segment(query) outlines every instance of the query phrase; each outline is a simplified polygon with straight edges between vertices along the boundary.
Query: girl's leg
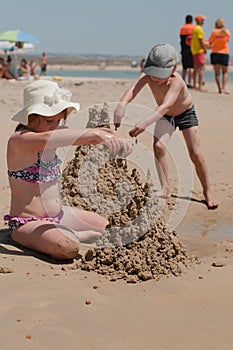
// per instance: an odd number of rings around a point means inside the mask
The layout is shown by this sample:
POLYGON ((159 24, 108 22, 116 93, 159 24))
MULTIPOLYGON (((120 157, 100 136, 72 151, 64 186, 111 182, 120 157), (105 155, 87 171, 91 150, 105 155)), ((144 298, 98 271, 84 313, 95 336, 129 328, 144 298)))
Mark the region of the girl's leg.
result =
POLYGON ((78 253, 79 249, 79 241, 72 230, 66 227, 59 224, 55 224, 51 222, 43 221, 31 221, 13 230, 12 235, 12 240, 27 248, 49 255, 54 258, 59 259, 71 259, 76 257, 78 253))
POLYGON ((155 159, 155 163, 157 170, 159 179, 161 186, 161 190, 156 193, 158 197, 166 198, 170 198, 170 189, 168 171, 168 166, 166 157, 167 145, 171 136, 174 131, 174 127, 171 123, 164 119, 160 119, 155 125, 154 136, 154 141, 153 146, 155 159))
POLYGON ((96 213, 89 211, 83 210, 79 208, 75 207, 64 206, 63 208, 64 212, 64 216, 61 220, 61 224, 68 227, 72 230, 74 230, 80 242, 86 242, 95 241, 102 236, 101 232, 103 231, 108 224, 108 220, 96 213))

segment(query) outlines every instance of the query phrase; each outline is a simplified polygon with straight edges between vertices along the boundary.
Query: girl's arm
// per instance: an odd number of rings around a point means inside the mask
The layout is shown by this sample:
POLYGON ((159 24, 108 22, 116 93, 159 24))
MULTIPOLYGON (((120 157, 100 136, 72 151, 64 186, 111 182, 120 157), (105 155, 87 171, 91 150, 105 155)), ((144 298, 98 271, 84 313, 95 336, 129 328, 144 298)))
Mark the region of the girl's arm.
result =
POLYGON ((10 142, 14 142, 18 149, 21 149, 21 153, 25 149, 36 150, 51 149, 55 149, 61 147, 72 145, 74 146, 90 144, 98 144, 105 143, 109 148, 112 153, 117 154, 123 151, 123 155, 126 156, 131 152, 131 145, 129 141, 121 136, 118 132, 108 128, 75 129, 65 128, 67 129, 59 129, 38 133, 30 131, 23 131, 15 133, 11 138, 10 142))

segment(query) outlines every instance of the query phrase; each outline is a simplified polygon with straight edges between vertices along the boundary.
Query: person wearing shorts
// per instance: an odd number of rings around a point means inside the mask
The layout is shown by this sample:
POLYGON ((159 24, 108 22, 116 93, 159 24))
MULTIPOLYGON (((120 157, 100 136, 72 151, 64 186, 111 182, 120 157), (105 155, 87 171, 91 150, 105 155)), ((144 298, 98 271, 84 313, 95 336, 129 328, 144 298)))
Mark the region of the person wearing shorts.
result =
POLYGON ((187 87, 192 89, 193 85, 193 67, 194 69, 192 53, 190 47, 191 40, 192 38, 192 34, 195 26, 193 23, 193 19, 192 15, 187 15, 185 19, 185 24, 180 27, 180 32, 179 30, 180 38, 181 53, 182 69, 182 77, 185 82, 186 80, 186 74, 188 74, 188 80, 187 87))
POLYGON ((197 24, 194 29, 193 32, 191 43, 191 51, 193 56, 194 70, 194 88, 199 90, 200 91, 205 91, 203 88, 203 82, 205 67, 205 61, 206 47, 204 39, 204 32, 202 28, 203 25, 206 18, 205 16, 199 14, 195 18, 195 20, 197 24))
POLYGON ((198 120, 194 106, 190 107, 192 108, 189 108, 184 112, 174 117, 167 115, 165 115, 161 118, 166 120, 173 125, 174 129, 175 129, 178 127, 181 132, 182 130, 196 126, 200 125, 199 124, 198 120))
POLYGON ((148 86, 153 96, 157 106, 146 118, 136 123, 134 127, 129 132, 130 137, 136 137, 145 131, 145 129, 154 123, 153 148, 156 167, 160 184, 160 188, 155 193, 156 196, 167 199, 171 197, 170 182, 167 158, 166 159, 167 147, 170 139, 174 133, 176 126, 180 129, 183 135, 188 151, 190 157, 195 167, 196 172, 202 186, 205 203, 209 209, 215 209, 219 206, 219 202, 213 198, 208 172, 207 165, 200 147, 200 135, 198 121, 193 104, 192 96, 180 74, 175 71, 179 62, 178 54, 175 48, 169 44, 165 43, 155 45, 150 51, 146 60, 142 73, 137 80, 123 94, 114 112, 114 125, 116 129, 119 128, 124 117, 127 105, 132 101, 145 86, 148 86))
POLYGON ((229 48, 228 43, 230 39, 230 31, 225 28, 225 24, 223 18, 218 18, 215 22, 215 28, 210 35, 209 40, 208 40, 212 51, 210 57, 211 63, 213 66, 215 75, 215 79, 219 93, 224 93, 228 94, 229 93, 226 89, 226 86, 228 78, 229 53, 229 48), (222 79, 220 78, 222 74, 222 79))

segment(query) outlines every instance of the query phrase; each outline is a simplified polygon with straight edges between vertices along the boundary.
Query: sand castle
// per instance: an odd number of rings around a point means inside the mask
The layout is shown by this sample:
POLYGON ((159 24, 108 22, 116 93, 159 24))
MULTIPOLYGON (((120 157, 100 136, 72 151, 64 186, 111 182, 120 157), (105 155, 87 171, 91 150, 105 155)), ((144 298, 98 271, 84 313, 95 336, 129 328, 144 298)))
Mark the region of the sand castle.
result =
MULTIPOLYGON (((77 146, 73 159, 69 161, 63 172, 61 187, 64 200, 70 205, 94 211, 106 217, 109 221, 109 225, 103 233, 103 237, 97 242, 95 247, 91 247, 82 258, 76 261, 76 267, 87 271, 92 270, 104 275, 112 281, 122 278, 131 283, 153 279, 158 280, 161 276, 172 274, 176 276, 180 275, 190 259, 187 254, 186 248, 179 240, 175 231, 169 231, 166 227, 166 219, 162 216, 152 179, 149 170, 144 182, 136 168, 130 169, 128 161, 120 157, 112 158, 106 146, 77 146)), ((89 110, 88 128, 97 127, 110 127, 108 111, 108 106, 106 102, 102 107, 94 106, 89 110)))

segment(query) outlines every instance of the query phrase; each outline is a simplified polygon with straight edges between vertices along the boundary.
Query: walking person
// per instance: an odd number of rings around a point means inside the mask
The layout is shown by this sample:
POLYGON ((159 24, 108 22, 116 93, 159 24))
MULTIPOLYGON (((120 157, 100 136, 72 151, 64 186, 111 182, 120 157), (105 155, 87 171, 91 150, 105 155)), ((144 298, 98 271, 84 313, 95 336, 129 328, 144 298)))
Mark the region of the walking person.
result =
POLYGON ((228 76, 229 54, 229 48, 228 44, 230 39, 230 30, 225 28, 224 18, 218 18, 215 22, 215 28, 210 35, 209 39, 209 43, 211 50, 211 56, 210 54, 211 64, 213 65, 215 76, 215 80, 218 88, 218 92, 221 93, 230 94, 226 89, 226 85, 228 80, 228 76), (222 79, 220 78, 222 73, 222 79))
POLYGON ((185 18, 185 24, 180 27, 179 35, 180 35, 181 56, 182 62, 182 77, 185 82, 186 80, 186 75, 188 75, 188 80, 187 87, 189 88, 193 88, 193 77, 194 71, 193 58, 190 46, 192 38, 192 34, 195 26, 193 23, 193 19, 192 15, 187 15, 185 18))
POLYGON ((205 55, 207 51, 205 43, 205 35, 203 30, 202 27, 206 18, 206 17, 200 14, 195 17, 196 25, 193 31, 193 33, 191 43, 191 51, 193 56, 194 70, 194 88, 200 91, 206 91, 203 87, 205 67, 206 59, 205 60, 205 55))

